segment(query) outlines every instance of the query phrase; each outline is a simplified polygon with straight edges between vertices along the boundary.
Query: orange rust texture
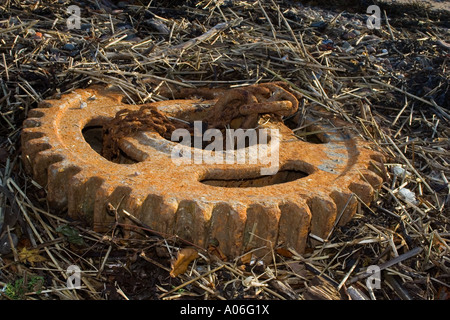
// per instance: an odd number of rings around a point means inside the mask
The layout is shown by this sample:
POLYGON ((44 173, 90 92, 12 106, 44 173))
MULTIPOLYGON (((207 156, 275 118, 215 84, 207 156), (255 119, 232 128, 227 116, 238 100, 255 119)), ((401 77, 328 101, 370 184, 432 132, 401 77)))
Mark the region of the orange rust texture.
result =
MULTIPOLYGON (((325 132, 319 135, 323 143, 315 144, 297 139, 292 131, 282 122, 282 117, 295 113, 300 96, 281 83, 270 83, 229 90, 191 89, 175 92, 176 99, 147 104, 144 110, 156 110, 149 113, 162 119, 173 117, 187 121, 202 120, 219 128, 231 122, 242 128, 255 127, 277 129, 281 132, 278 183, 260 176, 260 169, 268 166, 262 163, 252 164, 177 164, 172 161, 170 152, 177 144, 162 137, 165 133, 155 129, 131 131, 121 135, 117 145, 134 161, 127 163, 113 162, 98 153, 85 139, 82 129, 94 126, 106 128, 121 115, 135 115, 142 106, 129 105, 122 102, 122 95, 112 88, 93 87, 63 95, 59 100, 46 100, 36 109, 30 111, 22 132, 23 164, 39 184, 48 188, 48 201, 57 211, 66 209, 71 217, 84 220, 100 232, 107 232, 115 224, 115 216, 108 214, 107 205, 112 205, 118 210, 120 222, 131 224, 121 213, 125 210, 156 231, 180 237, 206 248, 213 239, 219 243, 219 247, 228 257, 235 257, 247 250, 260 248, 255 253, 259 255, 267 254, 271 247, 280 246, 303 252, 308 244, 310 233, 325 240, 334 226, 347 223, 356 213, 358 198, 368 204, 382 184, 383 156, 370 149, 369 145, 345 130, 335 130, 343 124, 325 113, 320 116, 327 121, 318 123, 316 118, 305 119, 311 130, 325 132), (304 173, 300 178, 283 181, 292 172, 304 173), (210 185, 206 181, 213 181, 219 185, 210 185), (238 188, 240 179, 244 181, 238 188)), ((128 233, 133 236, 131 228, 128 233)))

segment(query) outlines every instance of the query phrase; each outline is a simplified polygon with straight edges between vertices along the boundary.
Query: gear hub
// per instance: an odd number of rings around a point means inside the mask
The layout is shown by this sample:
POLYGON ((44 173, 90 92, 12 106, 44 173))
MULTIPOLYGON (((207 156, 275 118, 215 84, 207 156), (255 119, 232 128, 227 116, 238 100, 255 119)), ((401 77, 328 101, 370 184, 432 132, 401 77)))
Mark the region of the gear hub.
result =
MULTIPOLYGON (((282 118, 291 117, 291 122, 299 117, 298 100, 302 98, 276 82, 236 89, 215 89, 186 90, 173 93, 180 99, 155 102, 142 106, 130 105, 122 102, 123 95, 112 88, 94 87, 69 93, 56 100, 46 100, 30 112, 22 133, 23 159, 25 167, 39 184, 47 187, 49 205, 58 210, 67 209, 70 217, 88 222, 96 231, 103 232, 125 217, 108 214, 108 205, 113 205, 119 212, 126 211, 156 231, 170 235, 175 235, 205 248, 213 239, 225 255, 235 257, 250 249, 261 255, 274 246, 291 247, 302 253, 308 242, 308 235, 326 239, 333 227, 347 223, 356 212, 358 199, 369 205, 375 190, 379 189, 383 181, 383 157, 348 129, 348 124, 324 113, 312 110, 303 122, 308 125, 309 136, 317 139, 301 140, 282 118), (258 140, 254 146, 250 143, 230 151, 233 156, 240 152, 248 153, 265 143, 271 154, 277 152, 276 163, 268 163, 259 158, 252 162, 236 163, 205 161, 195 161, 196 155, 203 159, 215 152, 203 146, 183 147, 193 154, 192 161, 176 162, 173 156, 181 143, 169 140, 168 136, 178 127, 189 131, 195 141, 196 135, 205 133, 204 128, 198 132, 191 125, 196 121, 201 121, 214 128, 243 128, 269 129, 279 135, 270 135, 266 141, 258 140), (160 122, 153 120, 150 125, 138 117, 161 118, 160 122), (121 131, 124 125, 141 127, 136 130, 121 131), (269 174, 261 173, 270 166, 278 168, 269 174)), ((132 234, 134 229, 130 228, 127 232, 132 234)))

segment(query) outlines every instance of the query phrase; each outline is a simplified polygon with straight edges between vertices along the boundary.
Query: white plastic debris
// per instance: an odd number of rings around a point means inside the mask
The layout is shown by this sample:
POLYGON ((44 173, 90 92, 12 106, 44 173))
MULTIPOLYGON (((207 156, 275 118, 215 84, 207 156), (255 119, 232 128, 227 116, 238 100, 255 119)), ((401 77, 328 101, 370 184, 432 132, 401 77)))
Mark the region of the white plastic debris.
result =
POLYGON ((252 287, 250 286, 257 287, 261 287, 266 286, 268 285, 262 282, 259 282, 258 279, 253 276, 250 276, 242 280, 243 285, 247 287, 252 287))
POLYGON ((393 167, 392 166, 392 171, 395 176, 399 176, 402 177, 405 173, 407 177, 408 176, 412 174, 408 171, 402 168, 402 167, 398 165, 393 167))
POLYGON ((401 188, 398 192, 399 196, 408 202, 413 203, 411 204, 416 204, 418 203, 415 196, 415 193, 410 190, 406 188, 401 188))

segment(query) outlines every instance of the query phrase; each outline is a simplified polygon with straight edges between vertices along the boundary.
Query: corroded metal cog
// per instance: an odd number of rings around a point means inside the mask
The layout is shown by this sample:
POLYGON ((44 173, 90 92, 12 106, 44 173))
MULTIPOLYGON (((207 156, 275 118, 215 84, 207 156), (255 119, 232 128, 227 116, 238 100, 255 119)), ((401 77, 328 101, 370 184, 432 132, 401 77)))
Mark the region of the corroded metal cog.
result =
MULTIPOLYGON (((67 209, 70 217, 88 222, 99 232, 107 231, 116 221, 116 217, 108 213, 108 203, 120 211, 125 210, 155 230, 162 233, 175 235, 205 248, 213 238, 223 253, 233 258, 250 249, 261 248, 257 254, 263 254, 272 246, 292 247, 299 252, 304 252, 310 233, 325 240, 335 224, 342 225, 349 221, 357 210, 358 199, 369 205, 375 192, 382 185, 383 157, 348 129, 349 124, 322 113, 305 119, 318 141, 302 141, 281 121, 272 121, 267 115, 267 103, 281 119, 289 108, 296 107, 291 95, 281 94, 277 102, 271 98, 279 88, 265 84, 270 94, 264 98, 253 88, 248 89, 252 100, 243 104, 239 112, 248 127, 255 124, 262 128, 279 129, 279 169, 274 175, 261 175, 261 168, 268 167, 267 163, 220 164, 216 163, 176 163, 171 156, 178 143, 165 139, 155 132, 141 131, 120 140, 119 145, 124 161, 116 163, 100 155, 102 142, 101 128, 108 124, 120 110, 139 110, 140 106, 124 104, 122 94, 112 88, 93 87, 64 95, 58 100, 46 100, 36 109, 30 111, 22 133, 23 161, 26 168, 38 183, 48 188, 48 202, 54 209, 67 209), (257 117, 249 117, 249 102, 257 109, 257 117)), ((175 121, 191 122, 207 118, 208 110, 227 94, 224 89, 217 95, 212 94, 206 99, 196 98, 155 102, 150 104, 175 121)), ((246 153, 258 146, 245 146, 246 153)), ((192 152, 208 152, 192 148, 192 152)), ((268 140, 268 147, 276 140, 268 140)), ((235 124, 240 119, 231 119, 235 124)))

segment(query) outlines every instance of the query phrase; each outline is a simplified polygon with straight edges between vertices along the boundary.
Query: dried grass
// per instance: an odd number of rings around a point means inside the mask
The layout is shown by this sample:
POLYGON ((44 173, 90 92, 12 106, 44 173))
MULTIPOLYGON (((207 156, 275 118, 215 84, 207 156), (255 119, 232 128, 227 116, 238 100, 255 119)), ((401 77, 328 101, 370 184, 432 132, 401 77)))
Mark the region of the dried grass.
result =
POLYGON ((449 176, 449 48, 439 43, 448 39, 448 30, 438 22, 416 17, 404 25, 391 21, 380 30, 368 30, 364 25, 365 13, 338 12, 292 6, 282 1, 235 1, 233 6, 214 1, 191 1, 193 5, 175 5, 170 2, 112 8, 109 1, 83 1, 81 30, 66 30, 68 1, 8 1, 0 7, 0 74, 0 183, 7 191, 0 194, 0 205, 3 215, 13 207, 6 197, 7 193, 14 195, 18 221, 4 229, 9 243, 14 242, 13 233, 19 238, 11 253, 0 256, 0 281, 3 299, 236 299, 448 299, 450 283, 449 176), (121 88, 132 104, 161 100, 154 81, 188 87, 201 86, 240 86, 275 80, 284 81, 306 96, 301 112, 308 113, 308 106, 319 105, 352 123, 363 138, 373 142, 388 159, 386 166, 389 177, 369 208, 362 202, 355 218, 344 227, 336 227, 326 241, 302 255, 292 250, 273 250, 269 265, 256 260, 248 253, 232 261, 225 261, 199 249, 199 256, 185 274, 175 278, 169 277, 170 261, 185 242, 150 234, 145 239, 125 240, 118 233, 100 234, 64 217, 64 213, 50 211, 45 200, 46 191, 24 172, 20 157, 20 129, 28 111, 44 99, 95 83, 113 84, 121 88), (382 270, 381 290, 372 290, 366 286, 365 267, 377 264, 382 270), (82 271, 82 288, 75 290, 66 287, 68 265, 78 265, 82 271), (354 28, 361 32, 348 41, 355 49, 345 52, 343 36, 354 28), (402 187, 415 193, 417 202, 400 197, 402 187), (326 37, 334 41, 334 49, 323 48, 326 37), (404 174, 395 176, 392 170, 396 166, 404 169, 404 174), (34 250, 31 256, 24 256, 22 249, 34 250), (326 22, 326 29, 316 22, 326 22))

